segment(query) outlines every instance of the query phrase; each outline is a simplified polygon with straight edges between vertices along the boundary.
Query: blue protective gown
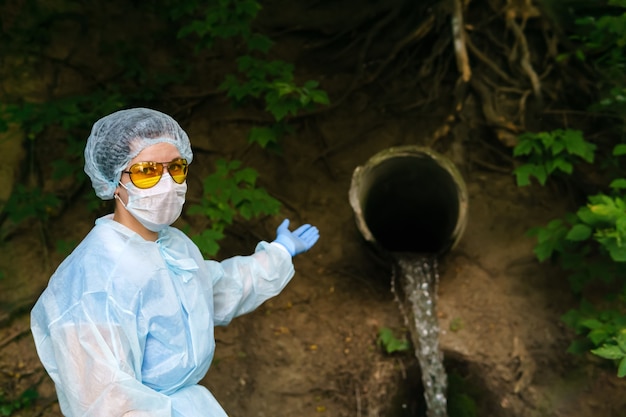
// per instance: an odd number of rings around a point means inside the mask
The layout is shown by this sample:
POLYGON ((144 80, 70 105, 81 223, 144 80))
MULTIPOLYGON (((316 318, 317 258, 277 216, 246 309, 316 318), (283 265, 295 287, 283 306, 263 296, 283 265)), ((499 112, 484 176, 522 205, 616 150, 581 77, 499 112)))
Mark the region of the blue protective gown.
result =
POLYGON ((198 384, 208 370, 215 351, 214 326, 227 324, 235 317, 249 312, 282 290, 294 274, 291 256, 280 244, 260 242, 253 255, 233 257, 222 262, 204 260, 196 245, 179 230, 170 227, 160 232, 157 242, 147 241, 109 216, 96 220, 95 227, 56 271, 31 313, 31 326, 40 360, 55 383, 62 412, 67 416, 161 416, 210 417, 226 416, 225 412, 208 390, 198 384))

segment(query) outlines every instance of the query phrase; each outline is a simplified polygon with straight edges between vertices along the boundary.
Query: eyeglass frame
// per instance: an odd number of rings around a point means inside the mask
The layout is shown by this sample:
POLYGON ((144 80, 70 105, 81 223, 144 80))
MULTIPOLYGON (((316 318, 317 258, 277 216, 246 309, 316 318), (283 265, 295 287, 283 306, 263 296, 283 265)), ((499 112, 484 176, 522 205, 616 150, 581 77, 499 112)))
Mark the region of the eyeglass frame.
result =
POLYGON ((167 169, 169 174, 169 165, 177 161, 182 161, 181 165, 184 167, 185 179, 180 183, 175 180, 173 176, 169 175, 176 184, 183 184, 186 179, 188 174, 188 170, 189 164, 185 158, 179 157, 167 162, 143 161, 137 162, 131 165, 128 170, 123 170, 122 173, 124 174, 128 174, 130 179, 133 184, 139 188, 146 189, 151 188, 155 186, 159 183, 163 176, 164 169, 167 169), (154 166, 161 166, 161 173, 157 181, 153 185, 149 187, 143 188, 139 186, 133 181, 131 169, 136 165, 143 164, 147 164, 154 164, 154 166))

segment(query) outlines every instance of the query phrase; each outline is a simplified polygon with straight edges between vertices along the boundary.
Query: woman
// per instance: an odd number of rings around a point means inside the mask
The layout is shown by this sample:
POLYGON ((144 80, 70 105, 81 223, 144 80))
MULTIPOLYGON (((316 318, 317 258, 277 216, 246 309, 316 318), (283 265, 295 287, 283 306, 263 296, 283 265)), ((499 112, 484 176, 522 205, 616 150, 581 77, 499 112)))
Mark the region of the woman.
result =
POLYGON ((198 384, 209 368, 215 351, 214 326, 228 324, 233 318, 251 311, 283 289, 294 274, 292 257, 311 248, 319 237, 318 229, 307 224, 290 232, 287 219, 278 228, 274 242, 259 242, 254 255, 234 257, 221 262, 203 259, 198 249, 186 235, 170 226, 180 215, 185 198, 187 168, 193 157, 188 136, 173 118, 154 110, 137 108, 116 112, 95 122, 85 150, 85 169, 99 198, 115 200, 114 213, 96 220, 95 226, 68 258, 59 267, 31 312, 31 326, 40 359, 55 384, 62 412, 67 416, 226 416, 225 412, 208 390, 198 384))

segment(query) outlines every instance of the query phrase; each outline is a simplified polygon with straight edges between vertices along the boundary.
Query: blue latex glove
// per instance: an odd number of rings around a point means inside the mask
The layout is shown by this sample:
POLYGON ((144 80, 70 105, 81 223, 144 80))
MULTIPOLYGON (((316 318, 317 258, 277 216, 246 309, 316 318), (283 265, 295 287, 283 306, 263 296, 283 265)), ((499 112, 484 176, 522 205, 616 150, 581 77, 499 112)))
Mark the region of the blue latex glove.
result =
POLYGON ((307 251, 316 243, 319 238, 319 231, 316 227, 309 224, 302 225, 293 232, 289 230, 289 219, 285 219, 277 229, 277 236, 274 242, 278 243, 285 247, 289 253, 293 256, 307 251))

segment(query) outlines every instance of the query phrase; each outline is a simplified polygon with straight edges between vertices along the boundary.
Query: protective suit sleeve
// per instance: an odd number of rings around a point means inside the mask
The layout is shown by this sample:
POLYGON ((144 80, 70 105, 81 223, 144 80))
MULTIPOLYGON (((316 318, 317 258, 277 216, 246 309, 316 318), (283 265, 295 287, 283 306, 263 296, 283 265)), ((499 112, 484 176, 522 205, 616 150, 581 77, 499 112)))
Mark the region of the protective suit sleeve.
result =
POLYGON ((109 319, 117 314, 111 312, 116 309, 104 301, 106 294, 87 294, 60 318, 49 325, 47 329, 40 328, 36 323, 33 327, 34 335, 39 342, 37 347, 43 362, 55 383, 62 410, 65 416, 100 417, 114 416, 143 417, 169 417, 173 416, 170 398, 145 386, 135 377, 141 373, 141 355, 137 337, 132 335, 115 318, 108 322, 99 317, 98 311, 106 312, 109 319))
POLYGON ((214 310, 215 325, 226 325, 235 317, 251 312, 268 299, 280 293, 294 275, 294 269, 291 256, 286 249, 277 243, 260 242, 257 246, 254 254, 249 256, 238 256, 224 260, 220 263, 213 261, 207 261, 213 278, 214 310))

